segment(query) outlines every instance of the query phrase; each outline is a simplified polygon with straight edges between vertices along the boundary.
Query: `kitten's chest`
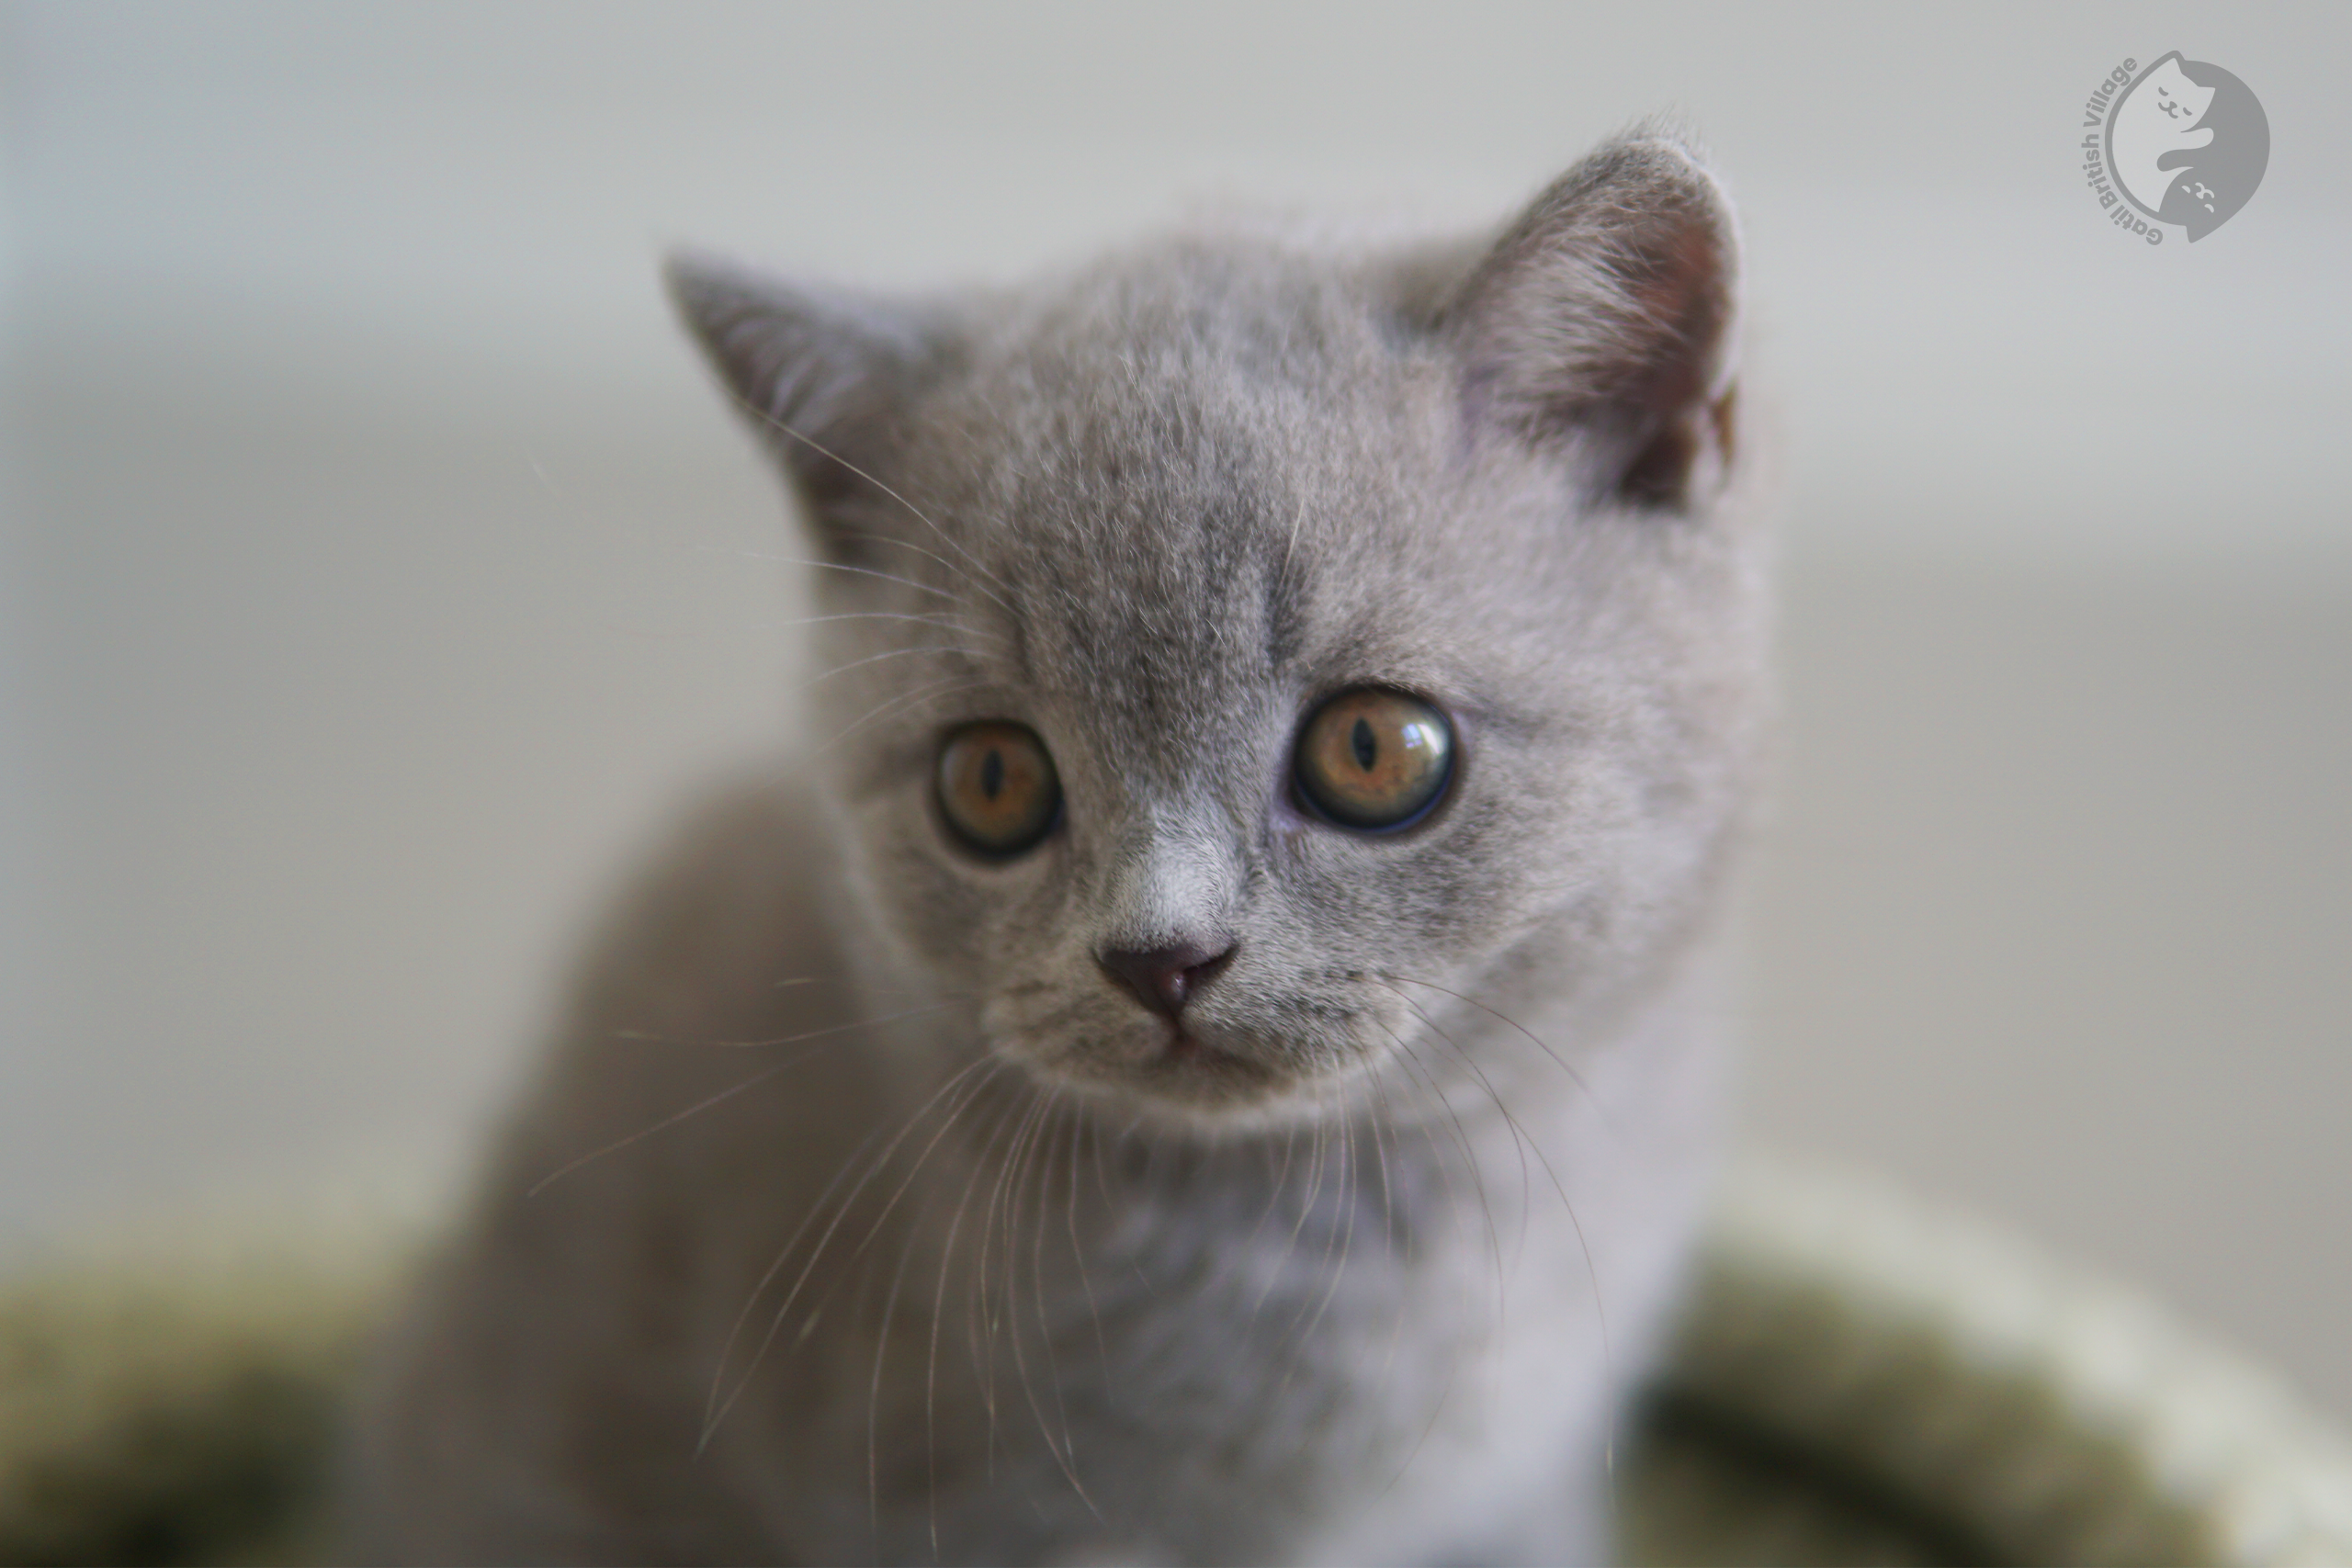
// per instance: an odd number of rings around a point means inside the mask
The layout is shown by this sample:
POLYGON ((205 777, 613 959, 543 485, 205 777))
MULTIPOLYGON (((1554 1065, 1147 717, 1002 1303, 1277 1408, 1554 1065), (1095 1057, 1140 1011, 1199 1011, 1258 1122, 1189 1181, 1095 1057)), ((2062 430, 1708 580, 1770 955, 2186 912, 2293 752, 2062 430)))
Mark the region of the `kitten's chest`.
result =
POLYGON ((1119 1330, 1137 1401, 1156 1408, 1196 1387, 1213 1416, 1279 1443, 1296 1434, 1326 1442, 1352 1435, 1374 1450, 1425 1435, 1447 1390, 1522 1350, 1513 1312, 1566 1328, 1589 1303, 1589 1283, 1567 1218, 1431 1160, 1338 1141, 1268 1188, 1247 1183, 1207 1202, 1202 1194, 1151 1195, 1094 1241, 1094 1265, 1119 1287, 1104 1319, 1119 1330))
MULTIPOLYGON (((961 1439, 989 1459, 957 1467, 1000 1500, 1012 1489, 1033 1494, 1025 1507, 1101 1515, 1188 1558, 1363 1561, 1432 1556, 1458 1534, 1461 1509, 1509 1493, 1514 1464, 1557 1471, 1569 1461, 1576 1411, 1590 1406, 1596 1390, 1577 1387, 1588 1346, 1577 1330, 1573 1274, 1554 1228, 1512 1194, 1485 1193, 1396 1150, 1333 1134, 1268 1168, 1196 1168, 1094 1187, 1089 1203, 1035 1204, 1033 1231, 1017 1224, 976 1300, 938 1325, 975 1372, 961 1439)), ((928 1432, 938 1440, 938 1384, 929 1384, 928 1432)))

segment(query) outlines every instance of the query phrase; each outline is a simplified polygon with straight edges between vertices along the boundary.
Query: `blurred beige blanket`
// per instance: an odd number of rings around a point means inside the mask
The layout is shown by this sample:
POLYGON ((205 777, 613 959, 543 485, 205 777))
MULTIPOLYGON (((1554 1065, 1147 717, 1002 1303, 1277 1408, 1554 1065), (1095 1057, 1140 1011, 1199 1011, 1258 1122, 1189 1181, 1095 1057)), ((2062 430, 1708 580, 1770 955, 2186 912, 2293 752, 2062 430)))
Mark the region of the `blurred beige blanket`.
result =
MULTIPOLYGON (((2256 1371, 2124 1292, 2066 1269, 1983 1227, 1925 1209, 1860 1179, 1750 1158, 1730 1170, 1688 1311, 1655 1394, 1618 1445, 1614 1476, 1623 1554, 1634 1563, 2352 1563, 2352 1444, 2256 1371)), ((376 1236, 292 1235, 232 1243, 180 1242, 55 1259, 0 1285, 0 1563, 318 1561, 331 1549, 320 1515, 341 1401, 379 1310, 413 1247, 387 1225, 376 1236)))

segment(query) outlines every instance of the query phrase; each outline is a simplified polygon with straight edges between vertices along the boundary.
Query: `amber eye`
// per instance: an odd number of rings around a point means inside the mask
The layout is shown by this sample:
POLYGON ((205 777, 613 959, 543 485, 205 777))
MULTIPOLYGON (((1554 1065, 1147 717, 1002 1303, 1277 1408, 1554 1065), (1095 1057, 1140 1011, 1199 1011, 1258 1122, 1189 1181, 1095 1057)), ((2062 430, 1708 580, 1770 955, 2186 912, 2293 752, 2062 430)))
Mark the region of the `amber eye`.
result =
POLYGON ((1442 793, 1450 774, 1453 739, 1446 719, 1430 705, 1397 693, 1366 687, 1344 693, 1326 703, 1307 722, 1298 741, 1295 766, 1297 786, 1307 803, 1330 820, 1346 827, 1373 830, 1402 827, 1426 811, 1442 793))
POLYGON ((949 736, 939 756, 936 786, 941 809, 954 830, 971 848, 989 856, 1010 856, 1032 847, 1054 826, 1059 803, 1058 780, 1050 756, 1038 738, 1025 727, 1001 720, 967 725, 949 736))

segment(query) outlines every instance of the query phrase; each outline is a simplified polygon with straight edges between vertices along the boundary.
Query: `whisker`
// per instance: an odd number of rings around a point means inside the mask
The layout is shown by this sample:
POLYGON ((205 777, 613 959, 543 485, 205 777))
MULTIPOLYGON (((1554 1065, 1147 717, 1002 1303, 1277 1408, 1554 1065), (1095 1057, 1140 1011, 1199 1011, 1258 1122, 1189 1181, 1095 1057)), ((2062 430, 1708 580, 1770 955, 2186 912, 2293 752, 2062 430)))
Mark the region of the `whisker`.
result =
POLYGON ((821 755, 877 718, 908 704, 926 699, 937 700, 964 692, 982 688, 986 682, 967 680, 960 676, 951 675, 928 682, 885 701, 812 750, 810 756, 821 755))
MULTIPOLYGON (((1371 1074, 1373 1090, 1378 1100, 1378 1111, 1372 1122, 1383 1194, 1384 1218, 1391 1255, 1398 1252, 1395 1212, 1391 1199, 1388 1158, 1382 1126, 1388 1114, 1386 1088, 1377 1064, 1371 1074)), ((1384 1397, 1389 1386, 1410 1301, 1409 1292, 1399 1292, 1397 1313, 1393 1321, 1387 1347, 1377 1393, 1384 1397)), ((1408 1276, 1414 1260, 1411 1236, 1406 1237, 1405 1260, 1408 1276)))
POLYGON ((843 673, 891 659, 925 654, 959 654, 970 659, 969 650, 955 645, 922 645, 888 649, 832 667, 790 688, 795 692, 805 691, 843 673))
MULTIPOLYGON (((1399 1483, 1433 1432, 1459 1377, 1464 1352, 1458 1346, 1453 1354, 1448 1358, 1446 1374, 1419 1436, 1382 1490, 1381 1495, 1385 1496, 1399 1483)), ((1435 1162, 1442 1180, 1446 1162, 1441 1153, 1435 1162)), ((1465 1310, 1468 1304, 1469 1284, 1466 1273, 1463 1281, 1465 1310)), ((1449 1205, 1453 1202, 1452 1189, 1448 1183, 1449 1205)), ((1399 1326, 1403 1320, 1400 1308, 1399 1326)), ((1430 1136, 1424 1128, 1424 1137, 1430 1136)))
MULTIPOLYGON (((1080 1137, 1093 1133, 1094 1125, 1083 1111, 1073 1104, 1070 1126, 1070 1145, 1068 1168, 1067 1224, 1073 1259, 1089 1309, 1101 1362, 1106 1393, 1113 1392, 1113 1381, 1107 1351, 1107 1342, 1096 1297, 1093 1292, 1077 1223, 1077 1203, 1079 1186, 1079 1147, 1080 1137)), ((1098 1142, 1097 1171, 1100 1176, 1098 1142)))
MULTIPOLYGON (((757 1040, 684 1041, 650 1032, 628 1030, 613 1031, 610 1038, 677 1046, 729 1050, 767 1048, 795 1043, 934 1012, 958 1005, 967 998, 959 997, 953 999, 895 1013, 786 1036, 757 1040)), ((777 989, 808 982, 794 980, 779 983, 777 989)))
POLYGON ((816 984, 856 984, 863 989, 884 995, 935 995, 956 1000, 969 1000, 977 998, 980 993, 962 990, 941 990, 934 987, 885 987, 867 984, 863 977, 845 970, 825 976, 788 977, 773 983, 773 988, 784 989, 816 984))
MULTIPOLYGON (((1430 1095, 1443 1111, 1463 1155, 1486 1218, 1487 1239, 1496 1275, 1498 1321, 1501 1315, 1504 1273, 1498 1233, 1483 1178, 1483 1169, 1463 1122, 1426 1062, 1401 1035, 1382 1023, 1378 1025, 1397 1043, 1412 1071, 1419 1077, 1430 1095)), ((1453 1196, 1446 1161, 1441 1156, 1436 1165, 1442 1180, 1447 1185, 1450 1206, 1458 1201, 1453 1196)))
POLYGON ((1285 581, 1289 578, 1296 544, 1307 510, 1305 498, 1303 494, 1298 500, 1294 514, 1294 518, 1287 540, 1280 576, 1285 581))
POLYGON ((582 1156, 544 1177, 525 1191, 526 1200, 535 1198, 555 1181, 595 1160, 620 1150, 730 1099, 795 1066, 806 1057, 796 1057, 788 1061, 775 1064, 750 1077, 637 1132, 582 1156))
MULTIPOLYGON (((1275 1213, 1285 1192, 1298 1130, 1295 1123, 1285 1129, 1283 1159, 1265 1209, 1244 1247, 1236 1252, 1228 1269, 1238 1271, 1241 1258, 1254 1254, 1258 1239, 1275 1213)), ((1271 1273, 1266 1287, 1260 1294, 1242 1334, 1245 1339, 1253 1334, 1258 1315, 1277 1280, 1271 1273)))
POLYGON ((1319 1122, 1314 1124, 1307 1192, 1280 1258, 1269 1274, 1266 1285, 1253 1307, 1249 1325, 1252 1331, 1267 1299, 1277 1286, 1295 1252, 1298 1239, 1320 1193, 1324 1162, 1326 1127, 1319 1122))
MULTIPOLYGON (((1420 1434, 1414 1446, 1383 1488, 1382 1495, 1393 1490, 1410 1468, 1435 1428, 1460 1377, 1467 1348, 1458 1344, 1447 1362, 1445 1378, 1420 1434)), ((1461 1201, 1448 1172, 1449 1161, 1438 1145, 1438 1131, 1434 1122, 1424 1122, 1417 1128, 1432 1149, 1432 1163, 1447 1196, 1448 1213, 1458 1218, 1461 1201)), ((1417 1053, 1398 1037, 1405 1058, 1419 1072, 1422 1091, 1435 1097, 1451 1115, 1453 1110, 1417 1053)), ((1468 1271, 1460 1271, 1465 1314, 1471 1305, 1472 1280, 1468 1271)), ((1487 1235, 1490 1250, 1498 1247, 1490 1205, 1487 1209, 1487 1235)), ((1477 1161, 1464 1142, 1464 1150, 1475 1177, 1478 1171, 1477 1161)), ((1497 1286, 1500 1287, 1499 1251, 1495 1252, 1497 1286)), ((1453 1128, 1460 1138, 1461 1125, 1456 1118, 1453 1128)))
POLYGON ((1514 1020, 1476 999, 1431 982, 1415 979, 1391 971, 1379 971, 1385 978, 1438 990, 1481 1010, 1507 1024, 1543 1050, 1586 1096, 1613 1133, 1620 1130, 1609 1108, 1592 1089, 1583 1076, 1551 1046, 1514 1020))
POLYGON ((1102 1147, 1103 1129, 1100 1123, 1090 1119, 1088 1124, 1089 1141, 1091 1147, 1092 1162, 1099 1190, 1103 1200, 1106 1211, 1115 1206, 1110 1193, 1103 1159, 1102 1147))
MULTIPOLYGON (((1014 1135, 985 1213, 983 1232, 978 1255, 982 1270, 975 1291, 985 1325, 989 1375, 993 1382, 997 1329, 1001 1319, 988 1300, 987 1272, 1000 1211, 1005 1214, 1007 1237, 1004 1267, 1001 1273, 1006 1299, 1005 1317, 1011 1317, 1016 1309, 1014 1293, 1017 1282, 1011 1245, 1012 1213, 1007 1193, 1014 1189, 1020 1173, 1025 1173, 1028 1148, 1048 1100, 1033 1100, 1014 1135)), ((1020 1357, 1016 1316, 1013 1352, 1017 1364, 1020 1357)), ((1028 1392, 1024 1374, 1022 1380, 1024 1395, 1028 1392)))
MULTIPOLYGON (((929 1530, 934 1558, 939 1554, 937 1511, 936 1392, 939 1342, 948 1274, 965 1212, 978 1183, 978 1175, 1012 1117, 1012 1112, 1020 1100, 1001 1108, 980 1148, 952 1216, 943 1246, 930 1326, 926 1380, 925 1422, 929 1530)), ((983 1386, 983 1396, 989 1402, 993 1432, 993 1392, 983 1386)), ((990 1463, 994 1455, 991 1438, 990 1463)))
POLYGON ((1008 646, 1012 640, 1002 636, 944 615, 882 611, 852 611, 794 618, 764 624, 762 629, 791 629, 837 622, 880 619, 910 623, 978 637, 1008 646))
MULTIPOLYGON (((1046 1315, 1042 1259, 1046 1201, 1051 1174, 1050 1148, 1043 1130, 1050 1122, 1051 1112, 1068 1108, 1059 1104, 1061 1092, 1057 1088, 1047 1100, 1048 1120, 1043 1122, 1024 1158, 1037 1168, 1038 1219, 1032 1248, 1033 1301, 1046 1359, 1046 1374, 1062 1421, 1063 1445, 1057 1450, 1048 1422, 1030 1382, 1025 1363, 1020 1355, 1020 1331, 1016 1315, 1010 1336, 1023 1387, 1048 1451, 1053 1453, 1066 1479, 1100 1525, 1107 1522, 1077 1474, 1066 1401, 1061 1387, 1050 1325, 1046 1315)), ((1008 1227, 1009 1246, 1017 1228, 1018 1201, 1016 1194, 1015 1223, 1008 1227)), ((1008 1314, 1017 1313, 1008 1279, 1008 1314)))
MULTIPOLYGON (((844 1261, 844 1268, 864 1258, 936 1149, 989 1080, 976 1079, 952 1102, 937 1128, 870 1224, 865 1235, 844 1261)), ((810 1320, 826 1306, 842 1283, 839 1278, 810 1308, 810 1320)), ((991 1058, 986 1058, 991 1066, 1001 1066, 991 1058)), ((809 1331, 804 1326, 802 1337, 809 1331)))
MULTIPOLYGON (((1335 1228, 1327 1237, 1324 1257, 1317 1262, 1315 1280, 1319 1282, 1331 1265, 1335 1247, 1339 1242, 1340 1231, 1335 1228)), ((1305 1330, 1300 1328, 1299 1321, 1310 1309, 1303 1303, 1298 1312, 1294 1314, 1290 1330, 1294 1344, 1293 1365, 1303 1342, 1303 1335, 1312 1327, 1311 1322, 1305 1330)), ((1344 1145, 1326 1132, 1326 1142, 1334 1154, 1351 1147, 1351 1144, 1344 1145)), ((1321 1177, 1319 1171, 1309 1203, 1310 1212, 1320 1201, 1321 1177)), ((1343 1157, 1340 1164, 1339 1178, 1343 1190, 1350 1175, 1346 1161, 1343 1157)), ((1335 1123, 1342 1135, 1348 1133, 1348 1124, 1343 1119, 1335 1123)), ((1320 1308, 1315 1310, 1316 1320, 1320 1320, 1320 1308)))
MULTIPOLYGON (((882 1226, 920 1174, 923 1167, 966 1110, 978 1100, 981 1089, 989 1079, 978 1080, 972 1090, 954 1105, 876 1216, 866 1235, 850 1256, 854 1258, 863 1254, 878 1235, 882 1226)), ((992 1066, 1001 1066, 993 1057, 983 1058, 992 1066)))
POLYGON ((887 1295, 876 1337, 876 1347, 869 1387, 867 1462, 869 1487, 869 1524, 877 1561, 882 1553, 878 1517, 878 1408, 883 1370, 899 1295, 921 1235, 920 1228, 910 1226, 887 1295))
POLYGON ((1047 1448, 1075 1486, 1076 1477, 1057 1450, 1034 1389, 1023 1347, 1018 1292, 1019 1283, 1018 1227, 1022 1213, 1023 1196, 1048 1115, 1060 1093, 1057 1090, 1035 1103, 1008 1156, 1006 1177, 998 1190, 999 1209, 1003 1220, 1001 1278, 1003 1303, 1001 1316, 991 1307, 988 1318, 988 1358, 992 1373, 995 1366, 996 1337, 1000 1325, 1003 1326, 1019 1387, 1047 1448))
POLYGON ((1389 987, 1430 1031, 1452 1049, 1465 1068, 1474 1077, 1502 1116, 1512 1136, 1521 1179, 1520 1221, 1510 1278, 1514 1280, 1523 1264, 1532 1201, 1532 1189, 1526 1145, 1530 1141, 1483 1069, 1469 1052, 1442 1029, 1411 998, 1393 986, 1389 987))
MULTIPOLYGON (((799 1293, 856 1198, 926 1114, 967 1076, 995 1062, 992 1056, 983 1054, 953 1074, 910 1116, 849 1190, 809 1254, 734 1390, 716 1410, 707 1412, 701 1444, 704 1448, 752 1380, 799 1293)), ((806 1219, 759 1283, 729 1333, 720 1353, 719 1364, 722 1371, 754 1303, 780 1271, 810 1221, 806 1219)), ((841 1170, 846 1171, 849 1162, 845 1162, 841 1170)), ((820 1194, 820 1207, 825 1200, 820 1194)))
MULTIPOLYGON (((926 525, 946 545, 979 573, 1009 592, 1014 591, 961 547, 941 527, 903 495, 861 468, 783 421, 771 411, 759 410, 729 389, 729 396, 741 407, 775 429, 853 473, 903 507, 909 513, 926 525)), ((997 598, 976 581, 972 584, 989 598, 997 598)), ((1001 599, 996 601, 1011 614, 1012 606, 1001 599)))
MULTIPOLYGON (((1591 1290, 1604 1367, 1604 1374, 1612 1389, 1617 1383, 1616 1366, 1597 1268, 1585 1230, 1561 1179, 1540 1143, 1525 1132, 1465 1050, 1430 1022, 1430 1027, 1448 1042, 1482 1083, 1512 1132, 1515 1145, 1520 1145, 1523 1178, 1526 1149, 1532 1147, 1556 1192, 1577 1236, 1591 1290)), ((1615 1404, 1613 1399, 1605 1416, 1607 1423, 1604 1461, 1611 1489, 1611 1505, 1614 1508, 1614 1452, 1616 1431, 1615 1404)), ((1407 998, 1407 1004, 1428 1023, 1427 1015, 1407 998)), ((1527 1215, 1521 1211, 1521 1242, 1523 1247, 1527 1215)), ((1596 1109, 1606 1118, 1606 1110, 1594 1099, 1596 1109)), ((1522 1203, 1530 1201, 1523 1191, 1522 1203)))
MULTIPOLYGON (((1521 1144, 1522 1160, 1527 1150, 1532 1150, 1549 1179, 1584 1247, 1584 1256, 1594 1293, 1597 1316, 1601 1313, 1600 1291, 1589 1246, 1585 1245, 1585 1235, 1573 1204, 1566 1191, 1564 1182, 1538 1140, 1519 1122, 1517 1119, 1488 1084, 1487 1091, 1494 1100, 1498 1110, 1513 1131, 1515 1140, 1521 1144)), ((1448 1044, 1464 1056, 1466 1065, 1485 1082, 1485 1075, 1468 1061, 1468 1052, 1438 1031, 1442 1038, 1446 1038, 1448 1044)), ((1600 1326, 1606 1360, 1607 1332, 1604 1319, 1600 1326)))
MULTIPOLYGON (((971 574, 945 558, 913 542, 875 528, 858 528, 835 520, 828 525, 830 531, 844 536, 854 537, 914 553, 943 567, 1012 615, 1013 608, 1003 600, 989 592, 971 574)), ((956 603, 969 606, 970 601, 957 597, 956 603)))
POLYGON ((731 1357, 733 1348, 758 1299, 783 1267, 804 1235, 820 1215, 862 1155, 880 1138, 883 1129, 877 1122, 837 1167, 746 1302, 722 1344, 711 1387, 707 1395, 702 1433, 697 1447, 697 1455, 706 1450, 716 1427, 713 1413, 724 1383, 726 1364, 731 1357))
MULTIPOLYGON (((1011 1227, 1012 1203, 1021 1176, 1025 1174, 1027 1154, 1035 1129, 1043 1119, 1046 1101, 1042 1098, 1032 1100, 1008 1148, 985 1215, 982 1246, 982 1258, 994 1256, 1000 1218, 1008 1233, 1011 1227)), ((991 1337, 1003 1319, 1001 1313, 991 1305, 987 1319, 991 1337)), ((1011 1272, 1009 1264, 999 1269, 999 1283, 1002 1284, 1011 1272)))
POLYGON ((1273 1173, 1273 1189, 1268 1199, 1267 1205, 1240 1252, 1245 1253, 1254 1250, 1255 1245, 1278 1207, 1293 1160, 1298 1126, 1295 1123, 1285 1128, 1281 1166, 1273 1173))
POLYGON ((1042 1268, 1042 1253, 1049 1227, 1047 1223, 1051 1192, 1051 1182, 1060 1145, 1058 1128, 1073 1124, 1069 1119, 1075 1107, 1066 1102, 1057 1107, 1054 1134, 1043 1145, 1038 1189, 1037 1220, 1032 1247, 1033 1297, 1046 1359, 1047 1377, 1062 1423, 1064 1451, 1074 1457, 1076 1452, 1069 1427, 1067 1402, 1060 1380, 1051 1328, 1046 1317, 1045 1282, 1042 1268))
POLYGON ((966 602, 957 595, 916 580, 868 568, 816 558, 793 557, 763 552, 732 549, 711 546, 691 546, 686 547, 697 553, 722 555, 747 559, 833 570, 876 578, 935 596, 961 607, 966 602))
POLYGON ((1344 1140, 1342 1169, 1345 1186, 1342 1195, 1346 1207, 1346 1215, 1340 1236, 1338 1259, 1331 1282, 1302 1333, 1302 1340, 1311 1337, 1342 1283, 1350 1258, 1357 1215, 1356 1189, 1362 1184, 1353 1121, 1350 1119, 1340 1123, 1344 1140))
POLYGON ((1277 1403, 1295 1379, 1301 1356, 1340 1286, 1351 1251, 1355 1217, 1356 1159, 1352 1119, 1345 1115, 1344 1106, 1338 1124, 1341 1135, 1340 1197, 1346 1214, 1336 1238, 1328 1238, 1324 1259, 1318 1269, 1317 1280, 1323 1269, 1330 1269, 1330 1279, 1302 1328, 1295 1316, 1291 1355, 1274 1397, 1277 1403), (1339 1240, 1337 1267, 1332 1267, 1332 1240, 1339 1240))

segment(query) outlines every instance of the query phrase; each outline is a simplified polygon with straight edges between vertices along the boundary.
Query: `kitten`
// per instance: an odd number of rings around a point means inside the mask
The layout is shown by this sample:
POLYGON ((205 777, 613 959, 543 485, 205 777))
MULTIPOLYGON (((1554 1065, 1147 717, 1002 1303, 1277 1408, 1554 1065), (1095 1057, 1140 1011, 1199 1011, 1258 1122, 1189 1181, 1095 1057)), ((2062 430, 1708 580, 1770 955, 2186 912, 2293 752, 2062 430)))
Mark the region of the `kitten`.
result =
POLYGON ((1760 732, 1764 546, 1733 482, 1734 220, 1714 178, 1671 134, 1644 130, 1600 148, 1495 235, 1388 249, 1238 227, 1168 237, 1031 287, 902 301, 794 286, 688 256, 669 272, 680 309, 806 506, 819 595, 820 721, 791 777, 718 800, 657 863, 592 956, 562 1041, 499 1152, 479 1208, 387 1354, 350 1463, 346 1518, 362 1551, 390 1561, 1406 1562, 1589 1560, 1605 1550, 1611 1412, 1668 1307, 1707 1168, 1716 1106, 1715 931, 1760 732))

